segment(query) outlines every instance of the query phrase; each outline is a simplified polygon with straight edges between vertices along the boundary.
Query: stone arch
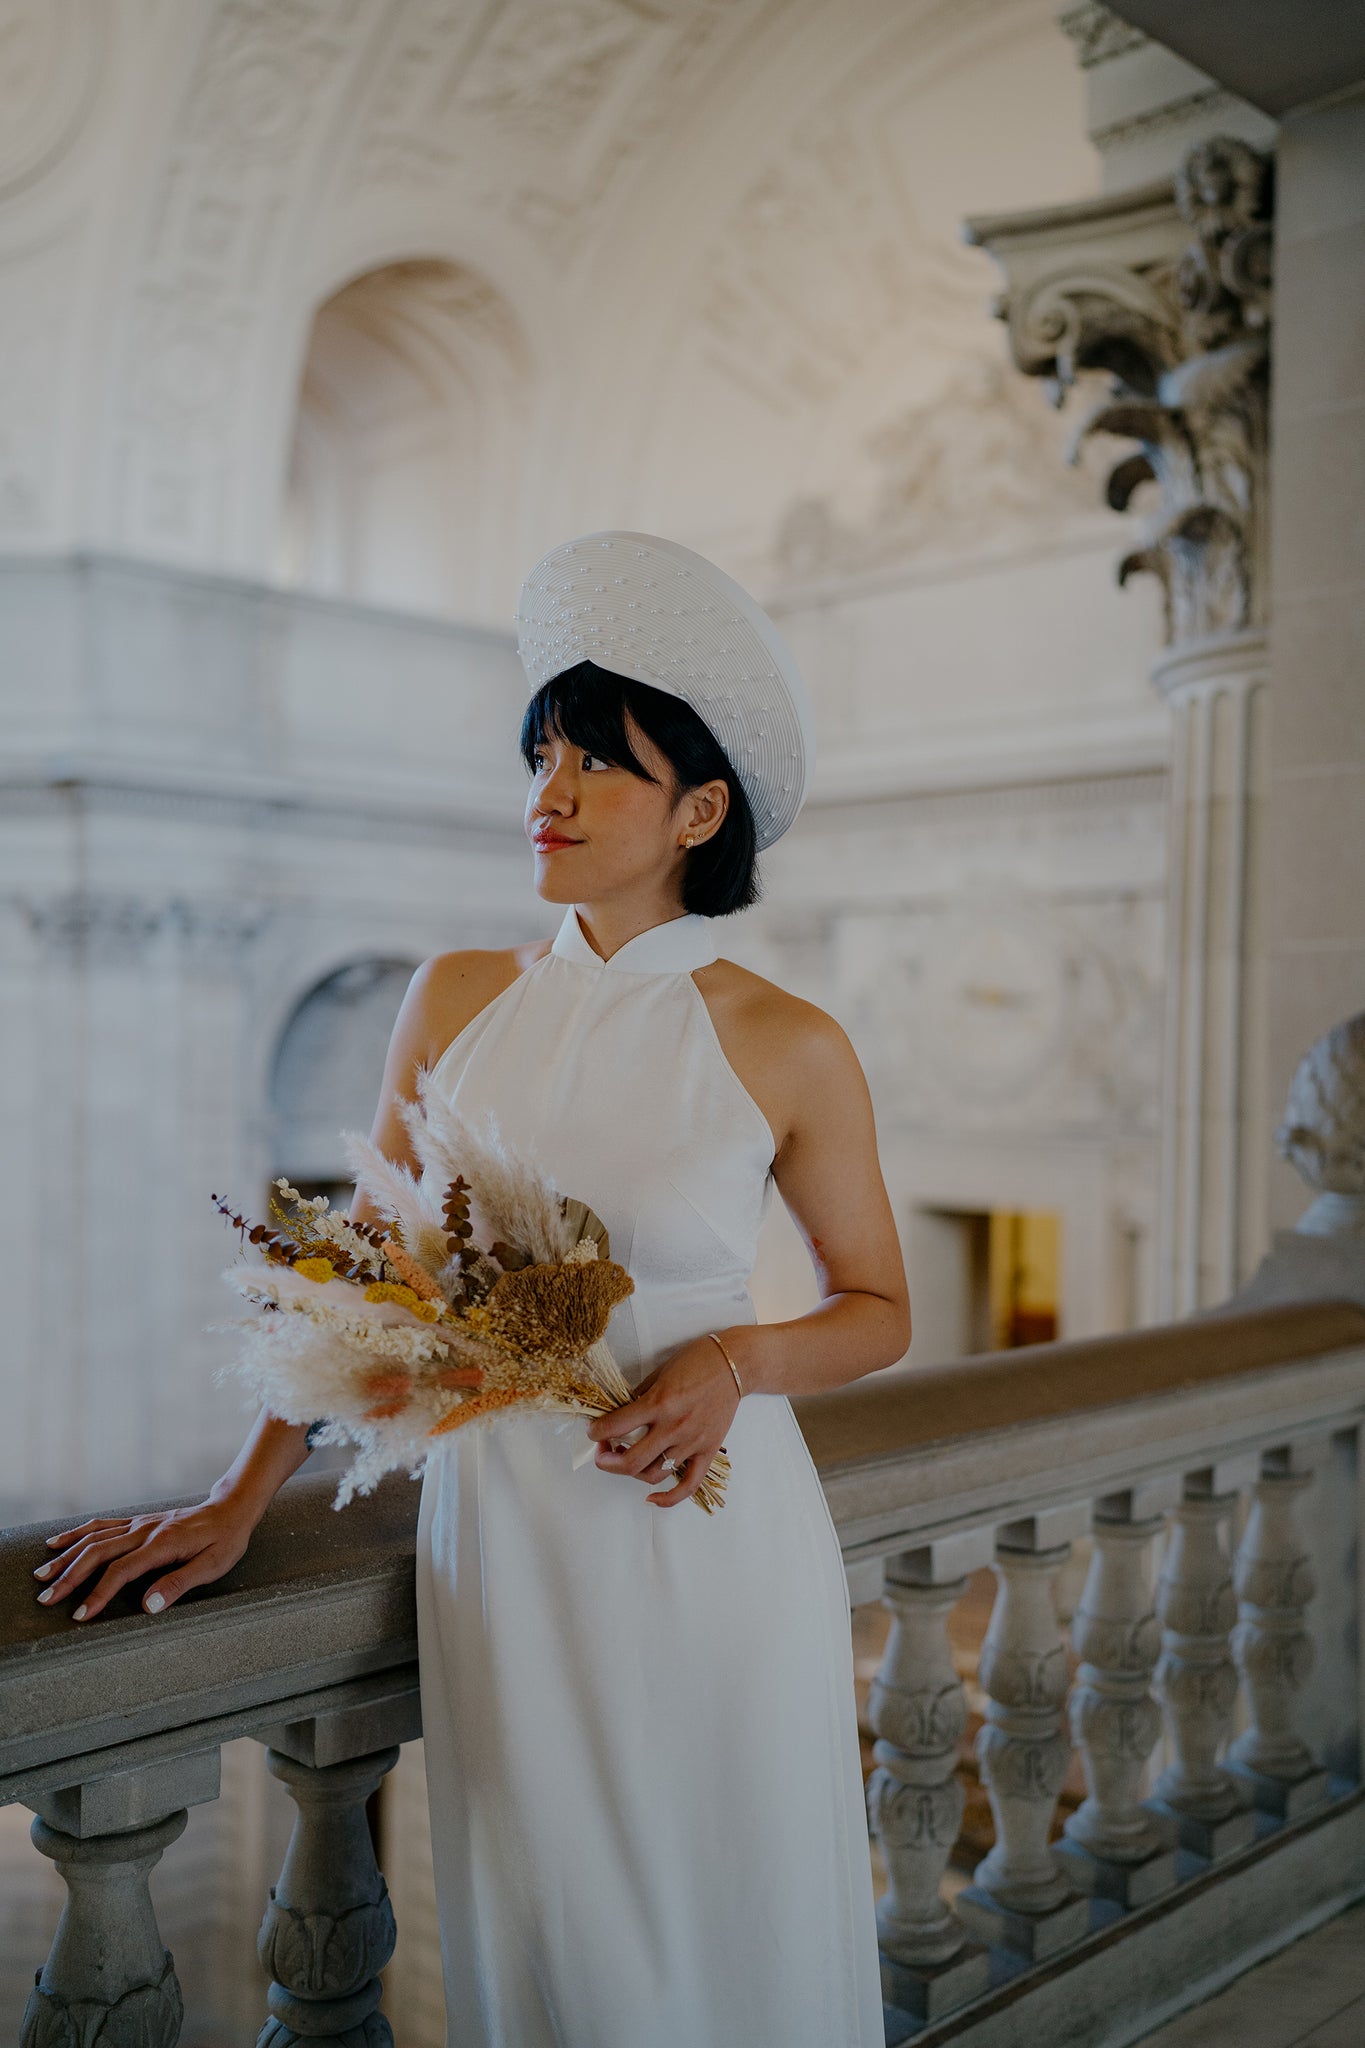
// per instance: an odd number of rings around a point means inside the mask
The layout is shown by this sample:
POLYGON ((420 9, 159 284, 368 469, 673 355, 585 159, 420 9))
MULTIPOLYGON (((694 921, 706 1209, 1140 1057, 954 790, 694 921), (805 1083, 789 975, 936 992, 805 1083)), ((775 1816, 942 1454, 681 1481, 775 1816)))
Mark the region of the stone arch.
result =
POLYGON ((528 358, 519 324, 503 296, 480 271, 443 258, 411 257, 362 271, 325 299, 314 316, 301 376, 274 568, 280 580, 326 594, 468 620, 499 615, 506 602, 499 578, 507 539, 500 526, 509 495, 494 484, 518 473, 527 409, 528 358))
POLYGON ((284 1175, 306 1192, 347 1188, 350 1184, 340 1135, 343 1130, 369 1130, 378 1096, 391 1027, 416 963, 414 959, 375 954, 359 957, 329 971, 296 1002, 274 1044, 268 1087, 270 1176, 284 1175))

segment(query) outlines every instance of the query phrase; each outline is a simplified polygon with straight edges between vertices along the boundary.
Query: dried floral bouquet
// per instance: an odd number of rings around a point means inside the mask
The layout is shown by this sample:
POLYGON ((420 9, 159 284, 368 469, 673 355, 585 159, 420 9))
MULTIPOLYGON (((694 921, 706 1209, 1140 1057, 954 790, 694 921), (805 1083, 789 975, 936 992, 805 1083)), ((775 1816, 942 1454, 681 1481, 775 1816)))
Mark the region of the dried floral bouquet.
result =
MULTIPOLYGON (((432 1438, 518 1407, 603 1416, 633 1397, 603 1337, 612 1308, 633 1291, 633 1280, 610 1256, 607 1229, 585 1204, 562 1196, 530 1163, 505 1147, 491 1115, 476 1130, 419 1074, 417 1100, 403 1109, 421 1175, 396 1165, 360 1136, 346 1139, 349 1165, 388 1228, 353 1222, 321 1196, 307 1200, 282 1179, 270 1204, 273 1229, 235 1213, 215 1194, 214 1203, 264 1261, 234 1266, 223 1276, 236 1290, 270 1312, 247 1323, 243 1352, 232 1368, 272 1412, 293 1423, 324 1422, 314 1441, 357 1445, 333 1504, 338 1509, 392 1468, 405 1466, 417 1477, 432 1438)), ((719 1452, 693 1497, 708 1513, 723 1505, 729 1459, 719 1452)))

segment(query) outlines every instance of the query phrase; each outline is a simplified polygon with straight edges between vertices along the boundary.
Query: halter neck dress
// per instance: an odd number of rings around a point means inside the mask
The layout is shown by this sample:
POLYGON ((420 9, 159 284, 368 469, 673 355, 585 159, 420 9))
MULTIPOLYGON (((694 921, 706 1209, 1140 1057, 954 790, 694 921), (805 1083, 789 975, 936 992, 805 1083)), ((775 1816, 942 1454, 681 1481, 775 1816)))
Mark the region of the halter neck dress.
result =
MULTIPOLYGON (((650 1505, 647 1485, 593 1464, 582 1418, 527 1412, 437 1439, 424 1470, 416 1550, 421 1702, 450 2048, 882 2048, 884 2038, 871 1870, 856 1721, 849 1612, 839 1543, 813 1463, 786 1396, 746 1393, 725 1439, 732 1470, 722 1510, 650 1505)), ((636 1291, 614 1310, 606 1338, 632 1386, 688 1339, 757 1319, 747 1284, 772 1186, 773 1131, 726 1058, 692 972, 718 957, 711 920, 688 914, 644 931, 604 961, 589 944, 571 904, 551 949, 472 1020, 439 1058, 432 1080, 466 1116, 494 1111, 504 1138, 599 1214, 636 1291)))

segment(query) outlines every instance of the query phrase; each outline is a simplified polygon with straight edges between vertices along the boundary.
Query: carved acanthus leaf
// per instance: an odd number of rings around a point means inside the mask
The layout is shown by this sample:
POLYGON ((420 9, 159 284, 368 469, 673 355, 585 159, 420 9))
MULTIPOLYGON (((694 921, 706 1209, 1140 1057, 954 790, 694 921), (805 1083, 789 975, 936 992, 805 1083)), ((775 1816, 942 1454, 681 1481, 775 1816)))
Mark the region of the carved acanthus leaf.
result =
MULTIPOLYGON (((1165 593, 1168 641, 1178 644, 1260 624, 1264 602, 1262 571, 1271 289, 1271 169, 1267 160, 1239 139, 1218 136, 1189 150, 1173 182, 1175 208, 1188 233, 1184 243, 1158 255, 1159 237, 1129 263, 1108 259, 1093 246, 1077 257, 1060 241, 1058 266, 1037 268, 1035 249, 1030 277, 1003 302, 1014 360, 1023 372, 1047 379, 1056 398, 1089 369, 1110 374, 1108 398, 1091 411, 1072 443, 1072 459, 1091 434, 1137 440, 1141 452, 1125 456, 1111 471, 1108 496, 1115 509, 1128 510, 1141 483, 1154 483, 1158 502, 1139 544, 1122 560, 1120 578, 1138 571, 1157 575, 1165 593)), ((1113 232, 1153 217, 1153 194, 1134 194, 1127 223, 1114 208, 1113 232)), ((993 223, 981 235, 990 244, 1009 244, 1009 224, 993 223)))

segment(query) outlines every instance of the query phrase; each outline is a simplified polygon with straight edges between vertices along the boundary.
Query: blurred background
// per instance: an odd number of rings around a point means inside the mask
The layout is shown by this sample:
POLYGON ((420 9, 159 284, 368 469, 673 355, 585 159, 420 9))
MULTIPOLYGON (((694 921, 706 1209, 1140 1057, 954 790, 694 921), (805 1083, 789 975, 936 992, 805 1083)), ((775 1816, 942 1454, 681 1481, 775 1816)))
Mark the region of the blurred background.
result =
MULTIPOLYGON (((209 1192, 258 1212, 274 1174, 310 1190, 345 1187, 339 1131, 370 1126, 389 1026, 413 967, 433 951, 550 936, 560 915, 533 894, 515 737, 525 694, 511 623, 523 573, 550 544, 607 525, 666 533, 721 563, 770 609, 806 670, 818 720, 819 764, 802 819, 765 860, 763 902, 722 932, 724 952, 833 1012, 864 1060, 912 1287, 915 1363, 1154 1321, 1171 710, 1147 677, 1166 636, 1157 582, 1116 583, 1123 538, 1091 443, 1069 464, 1070 414, 1010 364, 993 259, 962 236, 966 216, 1060 206, 1166 176, 1186 140, 1220 128, 1265 141, 1274 123, 1224 92, 1153 115, 1134 81, 1157 47, 1099 5, 997 0, 2 0, 0 8, 0 695, 3 723, 0 1115, 7 1284, 0 1489, 6 1522, 98 1512, 202 1488, 232 1459, 251 1413, 213 1373, 229 1354, 226 1234, 209 1192), (1129 114, 1095 102, 1122 67, 1129 114)), ((252 2041, 262 2006, 253 1935, 292 1812, 253 1742, 226 1748, 223 1798, 201 1809, 153 1884, 198 2045, 252 2041)), ((387 2010, 409 2048, 442 2039, 419 1744, 386 1784, 383 1830, 400 1934, 387 2010)), ((0 2026, 15 2026, 61 1898, 15 1806, 0 1811, 0 2026)), ((774 1203, 752 1289, 763 1318, 798 1315, 817 1298, 801 1240, 774 1203)))

